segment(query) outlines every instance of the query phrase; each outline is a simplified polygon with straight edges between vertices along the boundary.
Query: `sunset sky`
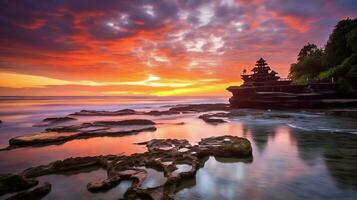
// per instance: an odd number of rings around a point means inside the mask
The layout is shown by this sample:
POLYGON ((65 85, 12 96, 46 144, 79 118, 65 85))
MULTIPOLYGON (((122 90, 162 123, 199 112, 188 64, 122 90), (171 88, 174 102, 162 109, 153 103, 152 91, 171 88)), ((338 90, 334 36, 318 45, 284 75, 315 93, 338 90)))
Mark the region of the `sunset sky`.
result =
POLYGON ((229 95, 225 88, 230 85, 237 85, 241 84, 240 75, 243 69, 250 69, 257 59, 263 57, 281 77, 286 77, 291 63, 295 62, 297 53, 305 43, 312 42, 320 46, 326 42, 333 27, 339 20, 349 17, 353 18, 357 17, 357 1, 353 0, 224 0, 103 0, 99 1, 79 0, 0 0, 0 96, 27 95, 100 95, 152 95, 157 96, 180 95, 229 95))

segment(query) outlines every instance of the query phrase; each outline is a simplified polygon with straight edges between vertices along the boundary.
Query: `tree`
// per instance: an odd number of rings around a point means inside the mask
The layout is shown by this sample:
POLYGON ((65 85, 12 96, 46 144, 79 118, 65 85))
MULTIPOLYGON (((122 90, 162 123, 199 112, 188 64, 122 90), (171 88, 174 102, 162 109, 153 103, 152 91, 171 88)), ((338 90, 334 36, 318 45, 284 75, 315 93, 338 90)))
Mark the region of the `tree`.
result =
POLYGON ((333 43, 336 49, 328 51, 330 52, 334 52, 334 54, 325 54, 324 60, 328 60, 337 59, 342 60, 341 62, 328 68, 328 70, 320 73, 319 77, 321 80, 325 80, 329 79, 333 77, 337 80, 343 90, 352 90, 357 87, 357 27, 357 19, 353 20, 344 20, 343 26, 337 27, 331 35, 335 35, 333 36, 336 37, 337 33, 343 32, 337 28, 342 29, 346 32, 342 39, 334 38, 331 44, 333 43), (343 40, 344 45, 337 45, 337 41, 342 42, 343 40))
POLYGON ((318 52, 319 51, 321 51, 321 49, 319 49, 315 44, 311 44, 309 43, 303 47, 300 51, 298 55, 298 56, 297 60, 299 61, 303 59, 308 56, 310 56, 318 52))
POLYGON ((324 49, 320 49, 314 44, 309 43, 301 49, 298 55, 297 62, 291 65, 289 76, 296 83, 306 83, 307 80, 329 81, 333 77, 340 85, 343 90, 353 90, 357 88, 357 18, 355 19, 350 19, 342 20, 336 25, 327 42, 324 49))
POLYGON ((347 43, 347 47, 351 49, 354 53, 357 53, 357 28, 355 28, 347 34, 346 39, 347 43))
POLYGON ((335 28, 332 33, 329 37, 329 39, 326 45, 325 46, 325 51, 323 63, 325 65, 329 68, 340 64, 347 58, 351 56, 352 52, 353 52, 351 48, 347 46, 347 37, 348 33, 352 31, 353 29, 357 28, 357 18, 355 19, 351 19, 341 20, 335 27, 335 28))
POLYGON ((308 44, 303 47, 300 51, 298 55, 298 62, 291 65, 289 77, 295 82, 298 83, 304 83, 308 80, 313 80, 324 68, 322 64, 322 60, 323 50, 318 48, 317 45, 308 43, 308 44))

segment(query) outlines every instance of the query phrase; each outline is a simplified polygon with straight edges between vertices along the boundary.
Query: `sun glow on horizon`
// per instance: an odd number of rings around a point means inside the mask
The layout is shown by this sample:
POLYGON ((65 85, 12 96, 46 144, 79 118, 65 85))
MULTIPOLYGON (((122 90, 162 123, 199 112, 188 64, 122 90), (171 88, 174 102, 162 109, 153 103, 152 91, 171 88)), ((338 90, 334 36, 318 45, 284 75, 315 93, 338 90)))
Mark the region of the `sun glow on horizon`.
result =
MULTIPOLYGON (((148 75, 146 79, 136 81, 98 82, 86 80, 74 81, 65 80, 50 78, 42 76, 21 74, 4 72, 0 72, 0 87, 4 87, 17 89, 28 88, 26 89, 35 88, 39 89, 42 88, 48 88, 56 86, 88 86, 100 88, 103 87, 109 87, 109 90, 98 92, 102 95, 138 95, 161 96, 166 96, 199 95, 207 93, 220 93, 225 90, 225 88, 232 84, 241 84, 239 83, 220 83, 219 79, 184 80, 178 79, 167 79, 151 74, 148 75), (122 90, 120 86, 131 87, 138 87, 143 86, 153 88, 150 90, 137 90, 139 91, 122 90)), ((80 91, 80 93, 89 93, 85 91, 80 91)))
POLYGON ((35 87, 45 87, 49 85, 63 85, 70 84, 70 82, 68 81, 50 78, 46 77, 30 75, 21 74, 13 73, 0 72, 0 87, 20 88, 35 87))
POLYGON ((274 0, 225 0, 215 1, 211 0, 201 1, 139 1, 134 3, 130 1, 112 1, 105 3, 97 1, 55 1, 45 1, 29 3, 18 1, 4 1, 0 7, 0 16, 2 27, 0 31, 0 96, 23 95, 55 95, 59 96, 84 94, 89 95, 153 95, 157 96, 178 95, 228 95, 226 88, 228 84, 239 85, 241 81, 240 75, 244 69, 251 69, 257 59, 261 57, 265 58, 274 71, 278 72, 280 77, 286 77, 289 72, 290 64, 295 62, 297 55, 303 45, 314 40, 318 46, 324 44, 328 39, 332 25, 343 18, 357 18, 355 2, 332 0, 325 4, 309 0, 294 1, 274 0))

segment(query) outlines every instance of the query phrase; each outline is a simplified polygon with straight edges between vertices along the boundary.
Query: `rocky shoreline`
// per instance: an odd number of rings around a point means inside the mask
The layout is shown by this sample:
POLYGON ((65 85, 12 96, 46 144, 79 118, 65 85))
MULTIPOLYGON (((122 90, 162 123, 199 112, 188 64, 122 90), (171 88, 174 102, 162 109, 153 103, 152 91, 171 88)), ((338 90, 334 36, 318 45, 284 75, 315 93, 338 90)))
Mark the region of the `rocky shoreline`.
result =
POLYGON ((114 111, 107 111, 85 110, 81 110, 81 111, 70 114, 68 115, 71 116, 115 116, 136 115, 152 115, 156 116, 161 115, 171 115, 190 112, 198 112, 219 111, 227 111, 231 109, 229 104, 219 103, 215 104, 194 104, 180 105, 176 105, 172 107, 167 110, 162 110, 140 111, 136 111, 132 109, 125 109, 114 111))
MULTIPOLYGON (((75 170, 92 170, 101 168, 107 170, 107 178, 99 181, 93 180, 87 184, 87 190, 91 192, 105 192, 115 187, 125 180, 132 180, 132 185, 124 195, 124 199, 174 199, 174 195, 180 187, 180 183, 186 179, 194 178, 198 169, 203 166, 209 156, 233 158, 244 158, 248 162, 252 160, 252 148, 250 143, 247 139, 234 136, 225 135, 225 136, 207 138, 203 139, 196 145, 190 144, 187 140, 169 139, 156 139, 136 144, 147 146, 147 152, 134 154, 129 156, 113 155, 69 158, 48 164, 30 168, 18 174, 12 174, 0 175, 0 195, 9 194, 14 195, 8 199, 39 199, 51 191, 51 183, 39 183, 38 177, 66 172, 76 173, 75 170), (148 176, 148 169, 154 169, 163 173, 166 180, 164 184, 151 188, 142 188, 143 183, 148 176), (181 166, 190 168, 182 171, 181 166)), ((47 118, 35 126, 48 127, 43 132, 15 137, 9 140, 10 146, 3 150, 8 150, 19 147, 61 144, 71 140, 108 136, 113 137, 130 135, 146 131, 156 131, 158 123, 147 119, 128 119, 116 121, 97 121, 65 126, 53 126, 59 124, 78 120, 82 116, 119 116, 134 115, 139 117, 145 115, 157 116, 166 115, 178 115, 186 113, 192 113, 199 114, 198 118, 211 125, 216 125, 229 122, 230 118, 247 116, 259 119, 287 119, 291 120, 304 118, 304 115, 295 115, 288 112, 275 112, 270 110, 234 109, 228 104, 191 104, 186 105, 177 105, 165 110, 137 111, 130 109, 124 109, 116 111, 93 111, 84 110, 62 117, 47 118)), ((343 117, 355 117, 356 108, 340 109, 321 110, 321 114, 343 117)))
POLYGON ((8 199, 40 198, 47 194, 51 189, 51 185, 47 183, 32 190, 28 190, 33 188, 40 183, 35 179, 41 176, 83 169, 96 166, 107 170, 107 178, 103 180, 88 183, 87 188, 90 192, 106 191, 117 186, 122 180, 133 180, 132 185, 124 194, 124 199, 174 199, 174 195, 180 183, 185 179, 194 178, 197 171, 205 162, 209 156, 243 158, 252 161, 252 148, 250 142, 244 138, 226 135, 224 136, 207 138, 203 139, 196 145, 191 145, 187 140, 167 139, 156 139, 146 142, 140 143, 137 145, 146 145, 148 151, 144 153, 129 155, 131 156, 118 156, 114 155, 70 158, 45 165, 29 168, 18 174, 9 174, 0 176, 0 195, 11 193, 20 192, 8 199), (159 186, 151 188, 141 188, 142 184, 148 174, 150 168, 158 170, 163 173, 166 178, 166 182, 159 186), (189 165, 191 170, 183 171, 178 171, 178 165, 189 165))
POLYGON ((37 124, 35 124, 32 126, 39 127, 48 126, 57 124, 66 122, 78 120, 76 118, 70 117, 53 117, 49 118, 46 118, 42 120, 43 121, 37 124))
MULTIPOLYGON (((116 121, 98 121, 83 123, 78 125, 62 126, 56 126, 45 129, 45 131, 37 133, 24 135, 9 139, 9 146, 0 150, 8 150, 19 147, 30 146, 42 146, 56 144, 61 144, 74 139, 85 139, 95 137, 111 136, 114 137, 136 134, 146 131, 156 131, 156 123, 150 120, 138 118, 140 119, 135 119, 116 121)), ((253 109, 253 110, 231 108, 229 104, 225 104, 198 104, 176 105, 166 110, 137 111, 132 109, 125 109, 114 111, 106 111, 84 110, 67 115, 69 116, 47 118, 38 124, 33 125, 39 127, 52 126, 71 121, 75 121, 78 119, 73 117, 74 116, 80 117, 83 116, 96 116, 100 117, 111 116, 120 116, 133 115, 137 116, 148 115, 154 116, 169 115, 176 115, 188 113, 204 113, 198 116, 198 118, 211 125, 216 125, 228 122, 230 117, 238 117, 250 115, 263 119, 286 118, 294 118, 288 114, 279 114, 272 112, 266 112, 266 110, 253 109)), ((356 108, 352 107, 348 109, 330 109, 322 111, 322 113, 339 117, 345 117, 356 118, 356 108)), ((177 125, 181 125, 185 123, 177 123, 177 125)))
MULTIPOLYGON (((9 146, 0 150, 10 150, 18 147, 31 146, 41 146, 55 144, 61 144, 74 139, 83 139, 95 137, 112 136, 123 136, 140 133, 146 131, 156 131, 156 123, 150 120, 142 119, 129 119, 131 120, 113 121, 96 121, 88 123, 83 123, 78 125, 64 126, 57 126, 45 129, 45 131, 38 133, 22 135, 9 140, 9 146)), ((226 111, 230 110, 229 104, 190 104, 188 105, 177 105, 172 107, 167 110, 136 111, 132 109, 125 109, 114 111, 106 111, 84 110, 67 115, 69 116, 59 117, 54 117, 43 119, 40 123, 33 125, 37 127, 44 127, 77 120, 74 116, 80 117, 83 116, 96 116, 100 117, 111 116, 121 116, 134 115, 138 116, 145 115, 155 116, 168 115, 177 115, 183 113, 196 113, 214 111, 226 111)), ((208 123, 217 124, 217 119, 208 119, 204 118, 203 120, 208 123)))
POLYGON ((13 148, 17 146, 29 146, 45 144, 50 144, 69 141, 69 140, 78 139, 97 137, 108 136, 123 136, 127 135, 134 134, 144 131, 155 131, 156 129, 154 121, 143 119, 132 119, 134 120, 110 121, 97 121, 90 123, 83 123, 79 125, 57 127, 51 128, 46 129, 44 132, 27 135, 20 136, 13 138, 9 140, 10 147, 8 148, 13 148))

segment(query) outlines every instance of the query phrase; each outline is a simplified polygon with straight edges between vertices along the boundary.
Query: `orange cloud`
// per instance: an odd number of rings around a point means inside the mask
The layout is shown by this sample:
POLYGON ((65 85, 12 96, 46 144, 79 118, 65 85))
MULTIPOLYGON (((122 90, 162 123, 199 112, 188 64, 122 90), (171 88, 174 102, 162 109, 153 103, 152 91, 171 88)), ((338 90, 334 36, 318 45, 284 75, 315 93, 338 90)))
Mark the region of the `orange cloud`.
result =
POLYGON ((318 7, 316 3, 309 1, 304 2, 309 9, 305 9, 293 1, 244 0, 228 1, 199 1, 192 3, 181 1, 159 1, 146 2, 138 1, 94 2, 84 4, 80 1, 65 1, 55 3, 45 2, 40 6, 35 3, 28 5, 21 2, 8 1, 0 6, 1 27, 0 34, 0 95, 137 95, 226 95, 225 86, 241 83, 240 75, 244 69, 250 69, 259 57, 264 57, 282 77, 287 76, 290 64, 295 61, 297 53, 303 44, 316 40, 320 41, 327 39, 328 33, 319 34, 321 30, 328 30, 327 22, 336 21, 343 12, 335 8, 349 8, 349 6, 341 3, 332 3, 318 7))
POLYGON ((307 20, 300 19, 296 17, 290 16, 284 16, 283 18, 284 22, 288 24, 291 28, 295 29, 303 33, 304 32, 308 31, 310 27, 310 22, 307 20))

